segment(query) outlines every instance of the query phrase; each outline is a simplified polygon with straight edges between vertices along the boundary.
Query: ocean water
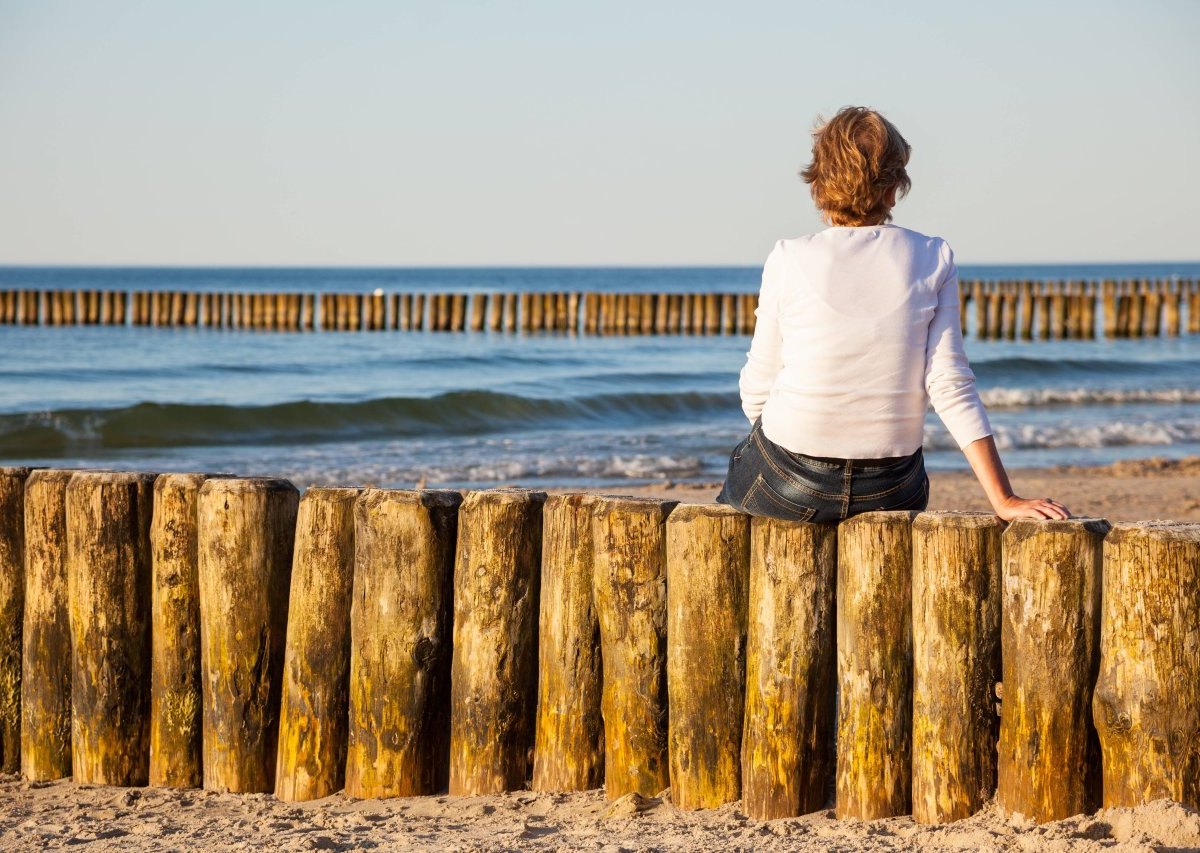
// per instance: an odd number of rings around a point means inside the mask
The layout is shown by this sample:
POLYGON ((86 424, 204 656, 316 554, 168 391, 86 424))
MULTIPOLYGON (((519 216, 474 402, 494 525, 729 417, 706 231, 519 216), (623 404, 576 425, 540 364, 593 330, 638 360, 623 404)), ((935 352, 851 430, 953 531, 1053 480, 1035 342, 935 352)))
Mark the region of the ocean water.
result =
MULTIPOLYGON (((599 337, 549 333, 282 333, 196 329, 0 327, 0 463, 105 467, 154 471, 200 470, 287 476, 298 484, 477 487, 507 484, 618 487, 622 484, 721 480, 730 449, 749 428, 738 406, 737 379, 749 340, 747 336, 599 337)), ((1101 464, 1121 458, 1200 454, 1200 335, 1171 339, 1006 342, 967 340, 967 350, 1006 465, 1101 464)), ((0 287, 363 291, 596 290, 657 291, 754 290, 759 268, 601 269, 104 269, 0 267, 0 287)), ((962 268, 963 277, 1036 278, 1200 276, 1200 264, 962 268)), ((966 462, 932 411, 924 430, 928 466, 933 469, 966 468, 966 462)))

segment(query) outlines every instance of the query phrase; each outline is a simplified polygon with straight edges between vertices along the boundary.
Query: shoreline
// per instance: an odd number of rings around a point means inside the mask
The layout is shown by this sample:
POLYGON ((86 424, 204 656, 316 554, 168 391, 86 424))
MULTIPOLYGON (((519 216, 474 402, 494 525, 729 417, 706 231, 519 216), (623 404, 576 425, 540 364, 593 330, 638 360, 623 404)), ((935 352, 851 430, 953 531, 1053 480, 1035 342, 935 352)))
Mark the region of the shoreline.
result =
MULTIPOLYGON (((1179 459, 1152 457, 1120 461, 1100 466, 1061 465, 1037 468, 1015 468, 1008 471, 1015 492, 1023 497, 1052 497, 1067 506, 1075 517, 1102 517, 1110 521, 1144 521, 1151 520, 1200 521, 1200 456, 1189 456, 1179 459)), ((968 470, 954 471, 930 471, 930 497, 928 509, 991 512, 990 507, 973 473, 968 470)), ((608 489, 551 487, 544 489, 551 493, 582 492, 597 494, 616 494, 674 500, 690 503, 711 503, 719 490, 722 482, 700 483, 678 483, 665 479, 659 483, 608 489)))

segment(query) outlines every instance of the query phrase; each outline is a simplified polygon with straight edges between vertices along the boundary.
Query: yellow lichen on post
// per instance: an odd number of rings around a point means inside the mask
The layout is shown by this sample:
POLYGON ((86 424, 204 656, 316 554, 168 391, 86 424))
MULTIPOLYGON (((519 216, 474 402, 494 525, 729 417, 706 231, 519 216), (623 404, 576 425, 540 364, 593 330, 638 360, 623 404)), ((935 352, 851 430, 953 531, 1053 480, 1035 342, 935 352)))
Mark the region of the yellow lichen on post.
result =
POLYGON ((594 578, 593 593, 600 629, 603 667, 602 712, 605 734, 605 786, 608 799, 616 799, 631 792, 651 797, 669 786, 668 740, 668 699, 666 685, 666 557, 665 522, 676 502, 633 498, 598 498, 593 515, 594 578))
POLYGON ((71 652, 66 565, 66 489, 73 470, 35 470, 27 477, 24 496, 25 538, 25 596, 22 637, 21 724, 21 773, 29 781, 46 781, 71 776, 71 652))
POLYGON ((920 514, 913 524, 913 637, 914 649, 912 814, 917 823, 936 824, 961 820, 979 811, 994 794, 996 782, 996 747, 1000 722, 995 711, 994 687, 1000 676, 1000 594, 1002 521, 991 513, 934 512, 920 514))
POLYGON ((72 476, 66 491, 67 568, 72 655, 72 765, 75 782, 130 786, 147 784, 149 757, 151 526, 154 474, 81 472, 72 476))
POLYGON ((541 515, 546 493, 512 488, 470 492, 461 505, 454 575, 454 604, 449 793, 456 795, 488 794, 524 788, 530 774, 536 709, 538 589, 542 534, 541 515))
POLYGON ((438 490, 412 491, 368 489, 359 497, 355 510, 356 555, 350 622, 349 724, 345 790, 353 798, 429 795, 445 789, 448 783, 450 674, 454 560, 459 506, 463 498, 457 492, 438 490))
POLYGON ((673 509, 666 523, 667 609, 667 680, 669 708, 668 753, 672 803, 680 809, 716 808, 741 796, 740 764, 745 691, 747 598, 749 578, 749 516, 723 504, 682 504, 673 509))
POLYGON ((756 516, 751 522, 747 638, 746 699, 741 759, 743 809, 748 816, 760 820, 798 816, 826 807, 834 780, 835 741, 834 722, 834 593, 837 562, 837 528, 833 525, 783 521, 756 516))
POLYGON ((532 789, 542 791, 575 791, 599 787, 604 779, 604 738, 600 707, 602 680, 599 629, 593 597, 593 553, 591 516, 595 499, 587 494, 552 495, 545 504, 543 515, 542 572, 539 612, 539 685, 532 789))
POLYGON ((327 797, 343 788, 347 737, 347 701, 351 595, 355 555, 354 508, 359 489, 309 487, 299 503, 291 576, 280 711, 275 793, 281 801, 301 801, 327 797))
POLYGON ((167 787, 198 787, 201 783, 201 737, 200 616, 197 543, 198 493, 207 475, 196 473, 165 473, 157 478, 154 485, 154 510, 151 531, 152 569, 152 626, 149 785, 167 787))
POLYGON ((255 478, 251 479, 210 479, 201 487, 199 501, 198 569, 201 616, 201 660, 203 695, 203 737, 202 756, 204 788, 211 790, 246 793, 273 792, 278 732, 278 718, 288 596, 298 493, 290 482, 280 479, 255 478))
POLYGON ((23 467, 0 467, 0 773, 17 773, 20 769, 22 643, 22 628, 25 592, 24 541, 24 487, 31 469, 23 467))
POLYGON ((839 715, 835 809, 837 817, 870 820, 910 813, 912 676, 911 522, 916 512, 866 512, 840 524, 838 532, 837 631, 839 694, 839 715))
POLYGON ((1094 693, 1093 712, 1102 754, 1104 808, 1129 807, 1167 797, 1193 809, 1200 808, 1200 523, 1139 522, 1115 524, 1104 542, 1099 674, 1094 693))
POLYGON ((1109 525, 1105 520, 1080 518, 1067 520, 1016 519, 1003 536, 1002 635, 1003 687, 996 801, 1001 808, 1041 823, 1092 811, 1098 802, 1099 758, 1091 716, 1091 695, 1097 672, 1101 550, 1109 525))

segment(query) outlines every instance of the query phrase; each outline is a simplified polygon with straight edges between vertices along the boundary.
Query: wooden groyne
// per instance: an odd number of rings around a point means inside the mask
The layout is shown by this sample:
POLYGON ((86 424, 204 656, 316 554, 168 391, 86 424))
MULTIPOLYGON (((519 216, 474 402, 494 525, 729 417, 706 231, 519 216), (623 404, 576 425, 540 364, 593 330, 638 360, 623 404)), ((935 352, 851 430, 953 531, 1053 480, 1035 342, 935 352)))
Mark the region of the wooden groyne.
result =
POLYGON ((609 798, 669 792, 680 809, 710 808, 741 799, 744 813, 762 820, 833 807, 842 819, 905 815, 930 825, 963 819, 992 799, 1039 822, 1166 797, 1200 808, 1200 524, 1079 519, 1004 523, 987 513, 889 512, 862 514, 836 527, 749 517, 724 506, 508 489, 469 491, 311 488, 302 496, 286 480, 0 468, 0 688, 0 756, 29 779, 272 792, 284 801, 320 798, 342 790, 357 797, 605 789, 609 798))
MULTIPOLYGON (((596 335, 744 335, 753 333, 758 293, 479 292, 475 293, 283 293, 0 289, 0 325, 78 326, 85 325, 280 331, 405 331, 498 333, 557 332, 596 335)), ((1151 280, 1061 281, 962 281, 959 290, 962 331, 982 339, 1030 340, 1158 337, 1200 333, 1200 281, 1171 278, 1151 280)))

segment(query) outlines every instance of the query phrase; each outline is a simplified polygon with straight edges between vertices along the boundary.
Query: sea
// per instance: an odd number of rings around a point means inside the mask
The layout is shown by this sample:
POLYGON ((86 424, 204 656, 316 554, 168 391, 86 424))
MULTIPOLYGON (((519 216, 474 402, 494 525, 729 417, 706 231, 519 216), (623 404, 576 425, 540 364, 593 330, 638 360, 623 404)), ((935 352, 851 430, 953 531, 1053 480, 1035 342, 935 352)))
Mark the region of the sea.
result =
MULTIPOLYGON (((74 466, 159 472, 185 470, 288 477, 300 487, 315 484, 476 488, 509 485, 618 489, 623 485, 721 481, 730 451, 749 427, 740 409, 737 382, 749 342, 748 336, 595 336, 561 333, 331 332, 293 333, 166 328, 0 326, 0 465, 74 466)), ((1101 465, 1125 458, 1200 455, 1200 337, 1062 341, 981 341, 969 334, 966 348, 1006 466, 1101 465)), ((154 290, 461 292, 498 291, 750 292, 757 289, 762 268, 459 268, 401 269, 0 267, 0 287, 154 290)), ((1036 279, 1200 277, 1200 263, 1116 265, 962 266, 963 278, 1036 279)), ((967 462, 932 411, 925 425, 926 465, 933 470, 964 469, 967 462)))

